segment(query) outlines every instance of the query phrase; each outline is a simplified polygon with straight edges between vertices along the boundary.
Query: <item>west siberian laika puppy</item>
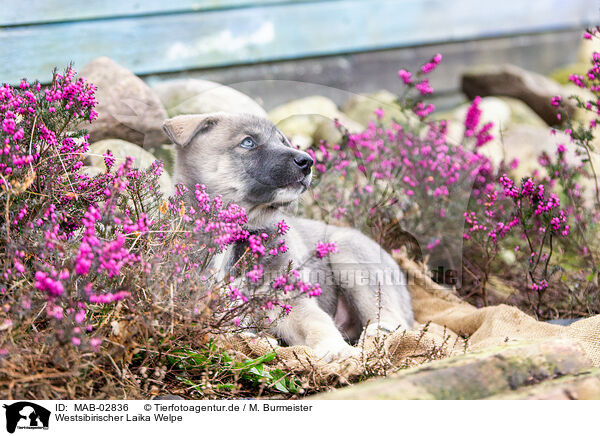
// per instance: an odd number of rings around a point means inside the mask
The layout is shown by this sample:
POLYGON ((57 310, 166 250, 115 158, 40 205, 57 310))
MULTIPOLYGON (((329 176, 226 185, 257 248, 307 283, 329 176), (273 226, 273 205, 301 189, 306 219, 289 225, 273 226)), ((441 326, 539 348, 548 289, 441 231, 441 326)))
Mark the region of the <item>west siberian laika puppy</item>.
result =
MULTIPOLYGON (((248 214, 250 231, 274 231, 279 221, 284 219, 291 228, 285 237, 289 250, 265 267, 265 277, 274 277, 291 261, 294 268, 304 263, 302 270, 303 277, 327 279, 319 281, 324 292, 317 298, 299 298, 289 315, 278 320, 272 327, 272 333, 290 345, 305 345, 311 347, 317 355, 327 361, 360 355, 360 351, 347 343, 357 340, 361 334, 370 336, 399 329, 404 330, 413 327, 413 316, 410 299, 404 276, 392 258, 375 242, 357 230, 328 225, 317 221, 290 216, 283 211, 310 186, 313 161, 307 153, 294 148, 280 131, 268 120, 249 114, 212 113, 200 115, 181 115, 168 120, 162 125, 166 133, 177 146, 175 182, 183 184, 193 192, 195 184, 204 184, 211 195, 222 195, 224 203, 233 202, 245 208, 248 214), (337 243, 339 251, 323 259, 313 256, 318 241, 337 243), (269 275, 267 269, 277 269, 269 275)), ((229 259, 221 264, 232 266, 237 259, 235 253, 244 252, 234 248, 225 253, 229 259)))

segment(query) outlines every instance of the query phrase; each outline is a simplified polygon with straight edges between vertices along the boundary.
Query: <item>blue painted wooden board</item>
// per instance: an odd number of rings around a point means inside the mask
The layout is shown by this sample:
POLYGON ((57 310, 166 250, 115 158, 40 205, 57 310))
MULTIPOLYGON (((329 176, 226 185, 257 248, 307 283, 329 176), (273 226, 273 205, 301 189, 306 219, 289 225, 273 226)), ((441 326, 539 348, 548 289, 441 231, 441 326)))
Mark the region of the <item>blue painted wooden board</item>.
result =
POLYGON ((595 0, 506 0, 482 5, 482 0, 345 0, 267 5, 207 12, 187 13, 0 28, 0 82, 16 82, 23 76, 47 81, 54 66, 61 68, 72 61, 78 69, 95 57, 106 55, 138 74, 153 73, 332 54, 487 37, 523 32, 533 32, 587 25, 599 21, 595 0))
POLYGON ((300 3, 318 0, 1 0, 0 17, 0 26, 65 21, 76 21, 90 19, 99 19, 115 17, 132 16, 180 12, 187 12, 244 7, 252 7, 280 3, 300 3))

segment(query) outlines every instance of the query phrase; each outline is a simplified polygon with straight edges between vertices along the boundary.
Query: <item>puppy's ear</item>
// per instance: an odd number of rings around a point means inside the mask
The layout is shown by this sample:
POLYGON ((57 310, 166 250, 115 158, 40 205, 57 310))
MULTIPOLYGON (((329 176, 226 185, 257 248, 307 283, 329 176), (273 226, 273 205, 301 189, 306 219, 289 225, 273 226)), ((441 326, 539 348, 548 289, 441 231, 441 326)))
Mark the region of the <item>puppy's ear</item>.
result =
POLYGON ((182 115, 166 120, 162 126, 163 130, 172 142, 179 146, 184 147, 188 145, 194 138, 197 135, 208 131, 218 123, 220 116, 216 113, 212 114, 190 115, 182 115))

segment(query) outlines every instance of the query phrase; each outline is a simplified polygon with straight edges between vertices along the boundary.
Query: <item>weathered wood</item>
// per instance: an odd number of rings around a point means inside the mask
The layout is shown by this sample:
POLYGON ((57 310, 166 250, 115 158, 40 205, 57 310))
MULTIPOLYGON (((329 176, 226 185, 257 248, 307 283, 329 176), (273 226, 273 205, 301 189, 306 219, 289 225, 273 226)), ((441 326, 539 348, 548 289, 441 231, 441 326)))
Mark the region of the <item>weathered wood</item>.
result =
POLYGON ((569 374, 576 374, 590 367, 591 363, 579 345, 564 340, 557 340, 503 347, 442 360, 399 373, 396 377, 369 381, 328 393, 314 396, 313 399, 480 399, 511 391, 569 374))
POLYGON ((0 28, 0 45, 2 52, 0 67, 0 82, 16 82, 23 76, 47 81, 54 66, 62 67, 72 61, 78 69, 95 57, 106 55, 138 74, 175 71, 343 53, 488 37, 513 33, 533 32, 582 26, 596 20, 590 0, 554 1, 542 0, 493 2, 481 9, 480 0, 459 0, 452 2, 441 0, 380 0, 376 2, 361 0, 330 1, 275 4, 198 13, 187 13, 0 28))
POLYGON ((171 0, 167 1, 161 0, 126 1, 120 0, 94 0, 90 1, 72 0, 3 0, 0 15, 0 26, 27 24, 73 21, 131 16, 216 10, 243 7, 252 7, 280 3, 300 3, 316 0, 171 0))

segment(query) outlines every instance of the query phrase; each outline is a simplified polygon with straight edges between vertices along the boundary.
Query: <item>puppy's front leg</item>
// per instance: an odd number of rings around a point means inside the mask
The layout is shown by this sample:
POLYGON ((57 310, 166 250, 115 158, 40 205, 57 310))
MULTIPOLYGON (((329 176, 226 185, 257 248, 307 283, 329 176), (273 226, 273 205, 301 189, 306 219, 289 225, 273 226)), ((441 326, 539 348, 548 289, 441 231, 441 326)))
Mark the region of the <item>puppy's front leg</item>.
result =
POLYGON ((312 348, 318 357, 328 362, 335 360, 342 360, 350 357, 359 358, 361 354, 360 350, 349 345, 343 338, 332 319, 326 312, 322 310, 314 299, 300 298, 294 302, 293 308, 289 314, 277 322, 273 332, 283 339, 290 345, 305 345, 312 348))

